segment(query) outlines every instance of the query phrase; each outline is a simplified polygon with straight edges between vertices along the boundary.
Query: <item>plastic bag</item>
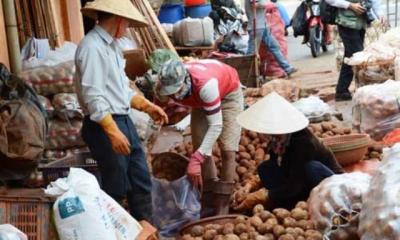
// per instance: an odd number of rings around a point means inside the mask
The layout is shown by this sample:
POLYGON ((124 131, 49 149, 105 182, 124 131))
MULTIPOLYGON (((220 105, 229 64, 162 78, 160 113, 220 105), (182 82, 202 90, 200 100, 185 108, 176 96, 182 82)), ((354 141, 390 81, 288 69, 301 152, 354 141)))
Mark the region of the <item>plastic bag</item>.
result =
POLYGON ((137 134, 138 132, 139 137, 142 141, 145 140, 146 136, 146 133, 148 126, 150 118, 146 113, 139 111, 135 109, 131 109, 129 113, 130 118, 134 124, 136 128, 137 134))
POLYGON ((83 119, 84 116, 78 100, 77 94, 73 93, 62 93, 55 95, 52 102, 55 110, 55 112, 60 119, 67 120, 76 118, 79 119, 83 119))
POLYGON ((361 240, 377 240, 375 239, 385 240, 400 239, 400 220, 399 215, 400 203, 399 199, 400 189, 400 177, 399 173, 400 169, 399 161, 400 157, 400 144, 396 144, 391 148, 384 149, 383 154, 383 160, 380 166, 372 177, 369 189, 365 194, 363 198, 364 199, 363 206, 360 216, 359 235, 361 236, 361 240))
POLYGON ((353 126, 362 132, 368 133, 376 140, 380 140, 386 134, 400 125, 400 113, 398 95, 400 91, 400 82, 389 80, 382 84, 375 84, 362 87, 356 90, 353 100, 354 105, 353 112, 353 126))
POLYGON ((28 237, 22 232, 21 231, 10 224, 3 224, 1 225, 0 226, 0 239, 3 240, 28 240, 28 237))
POLYGON ((54 119, 49 122, 49 128, 45 145, 45 149, 64 149, 74 147, 79 147, 86 146, 81 136, 80 131, 82 127, 82 121, 78 120, 63 121, 58 119, 54 119))
POLYGON ((152 187, 153 205, 153 217, 155 225, 159 230, 161 235, 165 237, 172 237, 176 235, 182 226, 192 221, 198 220, 200 217, 200 196, 199 192, 188 180, 187 176, 185 176, 170 182, 163 179, 152 178, 153 188, 152 187))
POLYGON ((293 103, 293 105, 307 117, 311 120, 312 119, 323 118, 332 113, 331 109, 328 104, 327 104, 318 97, 314 96, 311 96, 307 98, 303 98, 293 103))
POLYGON ((334 175, 324 180, 316 187, 312 191, 309 198, 308 203, 310 215, 318 230, 324 234, 324 239, 337 240, 343 240, 352 239, 357 236, 358 224, 358 218, 364 198, 361 196, 367 192, 370 182, 371 176, 363 173, 356 172, 337 175, 334 175))
POLYGON ((35 89, 38 94, 46 96, 54 94, 63 93, 75 93, 74 83, 75 65, 73 61, 68 61, 55 66, 47 67, 49 66, 40 67, 28 70, 21 73, 20 76, 26 83, 30 85, 35 89))
POLYGON ((305 2, 302 2, 301 4, 296 10, 291 20, 291 24, 294 32, 294 35, 295 37, 304 35, 306 33, 307 29, 307 17, 306 13, 307 11, 307 7, 305 2))
POLYGON ((117 240, 113 225, 107 213, 106 207, 103 205, 102 200, 100 187, 95 177, 82 169, 75 168, 71 168, 68 178, 63 178, 51 183, 45 191, 46 194, 58 197, 53 206, 55 224, 60 238, 60 240, 85 240, 89 239, 104 240, 117 240))

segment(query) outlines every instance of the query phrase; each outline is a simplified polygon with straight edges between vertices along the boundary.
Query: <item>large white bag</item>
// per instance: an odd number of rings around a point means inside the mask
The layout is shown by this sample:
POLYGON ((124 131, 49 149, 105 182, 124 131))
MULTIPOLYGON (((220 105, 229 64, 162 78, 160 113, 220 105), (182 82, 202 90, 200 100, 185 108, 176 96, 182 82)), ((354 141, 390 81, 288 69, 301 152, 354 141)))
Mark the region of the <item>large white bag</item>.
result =
POLYGON ((212 45, 214 41, 213 37, 214 31, 214 27, 212 19, 208 17, 202 19, 198 19, 186 18, 174 24, 173 31, 173 38, 176 45, 183 46, 190 46, 188 47, 197 46, 208 46, 212 45))
POLYGON ((100 188, 95 177, 91 174, 82 169, 76 168, 71 168, 68 178, 63 178, 51 183, 45 191, 48 195, 59 196, 53 207, 56 225, 61 240, 77 240, 96 239, 123 240, 132 240, 136 238, 142 230, 141 225, 113 199, 104 192, 100 188))
POLYGON ((75 168, 71 168, 68 178, 63 178, 51 183, 45 191, 48 195, 59 196, 53 206, 55 222, 58 234, 61 240, 85 240, 89 239, 104 240, 117 240, 113 225, 102 202, 101 191, 96 179, 93 175, 81 169, 75 168))

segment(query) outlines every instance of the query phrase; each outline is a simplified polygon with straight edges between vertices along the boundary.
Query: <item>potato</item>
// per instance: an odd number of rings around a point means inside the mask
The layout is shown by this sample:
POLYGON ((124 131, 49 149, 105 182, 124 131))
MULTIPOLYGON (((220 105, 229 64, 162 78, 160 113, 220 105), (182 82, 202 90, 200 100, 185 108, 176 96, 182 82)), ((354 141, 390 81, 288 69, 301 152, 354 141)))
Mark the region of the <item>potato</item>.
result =
POLYGON ((237 167, 236 171, 239 176, 241 176, 247 172, 247 168, 240 166, 238 167, 237 167))
POLYGON ((291 217, 296 220, 298 221, 301 220, 307 220, 308 218, 308 213, 307 211, 300 208, 294 208, 291 212, 291 217))
POLYGON ((253 144, 249 144, 248 146, 247 144, 247 148, 248 152, 254 152, 256 149, 254 145, 253 144))
POLYGON ((314 225, 312 221, 310 220, 301 220, 297 222, 297 226, 301 228, 306 231, 307 230, 313 229, 314 227, 314 225))
POLYGON ((264 206, 261 204, 257 204, 253 209, 253 213, 254 215, 258 213, 260 213, 264 211, 264 206))
POLYGON ((256 240, 267 240, 270 238, 266 238, 268 237, 262 235, 258 235, 256 238, 256 240))
POLYGON ((289 234, 296 237, 298 235, 295 229, 296 228, 291 227, 287 227, 285 230, 287 235, 288 234, 289 234))
POLYGON ((246 152, 246 147, 242 145, 239 145, 239 152, 246 152))
POLYGON ((349 128, 343 128, 343 133, 346 134, 350 134, 351 133, 351 129, 349 128))
POLYGON ((247 136, 252 139, 254 139, 258 137, 258 134, 256 132, 250 131, 246 131, 247 136))
POLYGON ((283 224, 286 228, 289 227, 296 227, 297 225, 297 223, 295 219, 291 217, 288 217, 283 220, 283 224))
POLYGON ((246 159, 242 159, 241 161, 240 159, 239 165, 247 168, 251 167, 251 165, 250 161, 246 159))
POLYGON ((250 238, 248 233, 244 232, 239 235, 240 240, 249 240, 250 238))
POLYGON ((295 231, 297 235, 304 235, 305 231, 301 228, 297 227, 295 227, 294 230, 295 231))
POLYGON ((281 208, 276 208, 278 209, 274 209, 273 212, 276 216, 279 221, 283 221, 286 218, 290 216, 290 212, 288 210, 281 208))
POLYGON ((319 231, 313 230, 308 230, 305 232, 305 236, 307 240, 322 240, 322 236, 321 233, 317 232, 319 231))
POLYGON ((295 207, 295 208, 299 208, 307 211, 308 210, 308 206, 307 202, 301 201, 297 203, 295 207))
POLYGON ((233 234, 228 234, 224 236, 223 239, 224 240, 240 240, 240 239, 237 235, 233 234))
POLYGON ((322 122, 321 125, 323 131, 331 131, 332 127, 331 123, 327 122, 322 122))
POLYGON ((284 234, 285 234, 285 228, 283 226, 279 225, 275 225, 273 229, 273 234, 274 232, 275 237, 278 237, 284 234))
POLYGON ((273 225, 273 226, 278 225, 278 221, 274 216, 273 218, 269 218, 266 222, 267 223, 273 225))
POLYGON ((271 233, 267 233, 269 234, 266 234, 263 236, 267 238, 265 239, 271 240, 275 240, 275 238, 273 234, 271 233))
POLYGON ((242 137, 241 137, 240 141, 240 145, 245 146, 246 146, 250 143, 250 139, 248 137, 244 136, 242 137))
POLYGON ((204 232, 204 227, 199 225, 194 226, 191 230, 190 233, 193 237, 199 237, 203 235, 205 231, 204 232))
POLYGON ((217 237, 218 233, 215 229, 211 229, 206 231, 205 232, 203 236, 204 240, 213 240, 216 235, 217 237))
POLYGON ((254 216, 250 218, 250 224, 256 228, 258 228, 259 225, 263 224, 263 222, 260 217, 256 216, 254 216))
POLYGON ((264 160, 265 156, 265 152, 263 148, 257 148, 255 153, 255 157, 254 157, 256 161, 260 161, 264 160))
POLYGON ((249 237, 251 240, 255 240, 259 234, 259 233, 255 231, 251 231, 250 233, 249 231, 249 237))
POLYGON ((332 132, 336 135, 343 135, 344 134, 344 130, 340 128, 336 128, 332 129, 332 132))
POLYGON ((281 235, 278 240, 295 240, 297 239, 293 236, 289 234, 283 234, 285 235, 281 235))
POLYGON ((250 160, 251 159, 251 155, 249 153, 245 152, 239 152, 239 155, 241 159, 246 159, 250 160))
POLYGON ((270 212, 266 210, 262 211, 260 214, 260 218, 261 218, 263 222, 265 222, 270 218, 274 218, 275 216, 270 212))
POLYGON ((297 236, 296 240, 306 240, 304 236, 297 236))
POLYGON ((186 235, 182 236, 182 240, 193 240, 194 238, 189 234, 184 234, 186 235))
POLYGON ((271 233, 274 227, 275 226, 267 223, 264 223, 262 224, 257 227, 257 231, 261 234, 271 233))
POLYGON ((240 224, 241 223, 246 224, 246 218, 243 216, 237 216, 239 217, 235 218, 234 223, 236 225, 240 224))
POLYGON ((224 240, 224 236, 222 235, 219 235, 215 236, 213 240, 224 240))
POLYGON ((226 223, 223 228, 223 234, 228 235, 228 234, 232 234, 234 233, 234 229, 235 227, 233 223, 226 223))
POLYGON ((240 223, 236 225, 235 225, 234 229, 234 233, 238 235, 239 235, 247 231, 247 227, 245 223, 240 223))

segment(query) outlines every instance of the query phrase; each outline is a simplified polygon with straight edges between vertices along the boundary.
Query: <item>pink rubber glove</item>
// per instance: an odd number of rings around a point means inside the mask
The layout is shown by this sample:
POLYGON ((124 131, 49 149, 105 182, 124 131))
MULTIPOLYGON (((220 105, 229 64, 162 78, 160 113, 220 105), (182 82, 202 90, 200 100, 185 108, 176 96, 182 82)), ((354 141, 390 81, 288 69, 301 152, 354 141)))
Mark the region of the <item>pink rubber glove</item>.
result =
POLYGON ((202 188, 202 181, 201 170, 201 166, 205 159, 205 158, 200 152, 196 151, 191 155, 187 169, 187 174, 189 178, 189 179, 192 183, 192 184, 200 189, 202 188))

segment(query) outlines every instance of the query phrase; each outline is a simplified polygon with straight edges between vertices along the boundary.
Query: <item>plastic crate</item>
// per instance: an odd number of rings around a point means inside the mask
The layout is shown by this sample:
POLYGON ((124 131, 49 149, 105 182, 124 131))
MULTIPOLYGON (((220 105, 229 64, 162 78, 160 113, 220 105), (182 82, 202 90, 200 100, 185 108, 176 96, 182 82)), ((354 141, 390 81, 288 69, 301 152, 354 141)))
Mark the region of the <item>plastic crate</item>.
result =
POLYGON ((52 205, 53 205, 55 199, 48 197, 46 197, 42 189, 11 189, 5 191, 0 194, 0 224, 4 224, 8 223, 13 225, 27 235, 29 240, 50 240, 57 239, 55 228, 51 220, 52 205))
POLYGON ((91 156, 90 152, 77 152, 75 153, 71 153, 62 159, 56 160, 38 168, 38 170, 42 172, 44 181, 47 184, 60 178, 67 177, 69 173, 70 168, 72 167, 85 169, 87 171, 95 175, 100 184, 100 174, 98 170, 97 162, 91 156))

